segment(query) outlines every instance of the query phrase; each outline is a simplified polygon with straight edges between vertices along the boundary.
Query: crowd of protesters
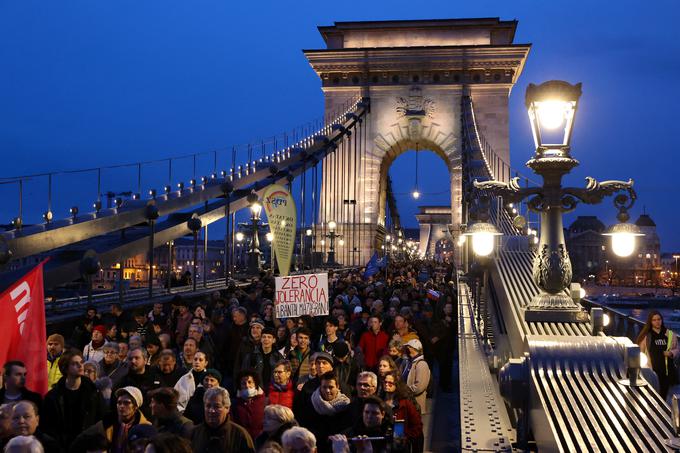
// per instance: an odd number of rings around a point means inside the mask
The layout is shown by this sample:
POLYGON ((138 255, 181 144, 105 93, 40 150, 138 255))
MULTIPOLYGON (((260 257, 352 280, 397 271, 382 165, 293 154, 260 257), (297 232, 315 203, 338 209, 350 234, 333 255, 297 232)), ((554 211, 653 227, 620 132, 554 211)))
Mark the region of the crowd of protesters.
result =
POLYGON ((5 451, 86 452, 194 452, 359 451, 422 452, 424 447, 423 417, 428 411, 428 394, 433 392, 432 369, 438 368, 440 389, 451 392, 451 372, 456 344, 455 291, 453 268, 447 265, 424 261, 390 264, 389 269, 366 279, 360 271, 329 271, 329 316, 276 319, 274 309, 274 279, 265 273, 245 286, 232 286, 203 300, 189 301, 178 295, 168 303, 129 312, 116 303, 104 314, 90 306, 73 330, 49 334, 46 347, 49 388, 44 398, 26 387, 26 369, 21 361, 11 361, 4 364, 0 404, 0 444, 5 451))

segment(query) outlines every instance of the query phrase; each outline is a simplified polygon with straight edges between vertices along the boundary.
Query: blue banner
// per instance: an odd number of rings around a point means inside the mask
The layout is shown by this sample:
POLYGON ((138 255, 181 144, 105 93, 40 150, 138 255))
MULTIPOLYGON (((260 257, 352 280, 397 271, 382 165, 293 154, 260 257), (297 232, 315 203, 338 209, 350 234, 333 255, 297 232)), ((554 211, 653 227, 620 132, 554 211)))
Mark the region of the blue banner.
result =
POLYGON ((381 270, 385 268, 387 264, 387 257, 379 258, 377 252, 374 252, 373 256, 370 259, 366 266, 366 269, 363 277, 367 278, 376 274, 381 270))

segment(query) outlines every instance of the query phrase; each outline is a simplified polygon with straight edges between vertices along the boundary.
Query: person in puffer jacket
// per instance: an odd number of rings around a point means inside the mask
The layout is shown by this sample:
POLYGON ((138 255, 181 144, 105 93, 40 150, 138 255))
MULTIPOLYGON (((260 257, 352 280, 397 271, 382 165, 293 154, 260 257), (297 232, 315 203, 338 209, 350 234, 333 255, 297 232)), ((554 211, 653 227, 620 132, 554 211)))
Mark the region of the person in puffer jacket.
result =
POLYGON ((290 409, 293 407, 294 391, 293 383, 291 379, 292 369, 289 361, 285 360, 278 361, 273 369, 268 398, 270 404, 274 405, 275 404, 284 406, 290 409))

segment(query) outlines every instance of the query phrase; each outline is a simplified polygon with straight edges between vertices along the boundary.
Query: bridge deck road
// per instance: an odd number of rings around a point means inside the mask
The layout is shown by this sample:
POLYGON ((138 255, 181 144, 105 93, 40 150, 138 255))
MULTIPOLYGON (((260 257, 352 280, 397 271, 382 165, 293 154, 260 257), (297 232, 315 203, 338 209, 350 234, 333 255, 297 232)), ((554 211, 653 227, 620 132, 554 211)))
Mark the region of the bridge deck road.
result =
POLYGON ((515 431, 512 426, 494 376, 490 372, 486 353, 475 322, 471 292, 467 284, 460 282, 458 289, 459 304, 458 308, 459 322, 459 356, 458 365, 459 369, 460 409, 460 421, 461 443, 459 451, 513 451, 512 444, 515 440, 515 431))

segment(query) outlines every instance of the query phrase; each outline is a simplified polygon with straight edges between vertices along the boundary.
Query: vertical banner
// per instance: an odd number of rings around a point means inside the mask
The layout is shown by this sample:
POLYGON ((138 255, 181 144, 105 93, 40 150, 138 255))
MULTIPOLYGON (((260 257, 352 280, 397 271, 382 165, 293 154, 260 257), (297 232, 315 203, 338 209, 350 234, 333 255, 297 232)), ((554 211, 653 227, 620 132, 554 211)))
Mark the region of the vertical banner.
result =
POLYGON ((25 275, 0 295, 0 363, 4 363, 10 360, 21 360, 27 367, 26 387, 45 396, 48 390, 46 358, 46 332, 43 279, 43 262, 25 275))
POLYGON ((328 289, 328 273, 320 274, 309 274, 279 277, 275 277, 275 313, 277 318, 299 317, 304 315, 315 316, 327 316, 329 312, 328 289))
POLYGON ((271 185, 265 191, 263 195, 263 203, 273 237, 272 246, 276 256, 276 260, 278 264, 280 275, 285 276, 289 274, 296 236, 296 228, 297 216, 295 203, 293 198, 286 188, 280 185, 271 185))

